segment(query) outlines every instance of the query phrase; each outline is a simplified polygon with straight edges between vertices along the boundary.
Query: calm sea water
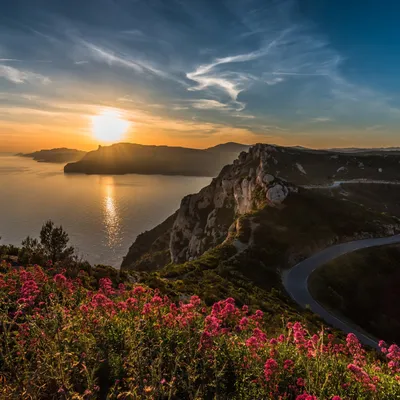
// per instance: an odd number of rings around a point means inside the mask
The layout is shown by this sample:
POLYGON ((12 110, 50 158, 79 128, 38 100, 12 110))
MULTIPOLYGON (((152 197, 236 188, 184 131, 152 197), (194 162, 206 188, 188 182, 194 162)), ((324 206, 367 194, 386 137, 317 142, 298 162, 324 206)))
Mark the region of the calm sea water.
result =
POLYGON ((61 224, 69 234, 72 243, 83 257, 93 264, 106 264, 118 267, 138 234, 153 227, 164 220, 178 208, 181 200, 185 195, 196 192, 210 183, 211 178, 128 174, 120 176, 109 176, 63 175, 63 165, 57 164, 38 163, 29 159, 0 154, 0 234, 2 243, 19 244, 28 235, 37 237, 43 223, 49 219, 53 220, 57 225, 61 224))

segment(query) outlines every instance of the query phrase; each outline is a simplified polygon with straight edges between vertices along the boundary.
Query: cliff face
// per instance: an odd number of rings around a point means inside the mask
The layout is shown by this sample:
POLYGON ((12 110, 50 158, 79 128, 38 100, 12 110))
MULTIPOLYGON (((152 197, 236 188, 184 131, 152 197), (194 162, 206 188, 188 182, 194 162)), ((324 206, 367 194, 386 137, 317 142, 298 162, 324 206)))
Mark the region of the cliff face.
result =
POLYGON ((226 241, 233 244, 240 254, 245 248, 262 248, 266 245, 265 251, 271 253, 278 251, 293 253, 296 246, 302 249, 359 237, 391 234, 393 221, 391 216, 386 216, 349 201, 347 193, 340 194, 338 189, 334 194, 328 189, 307 190, 308 185, 329 185, 333 180, 365 179, 370 180, 398 180, 400 156, 368 156, 342 155, 330 152, 279 147, 263 144, 258 144, 243 153, 230 165, 225 166, 212 183, 196 194, 185 196, 177 212, 167 220, 152 230, 139 236, 130 249, 122 264, 123 268, 145 270, 158 269, 171 262, 178 264, 195 259, 208 250, 226 241), (247 239, 241 241, 242 233, 247 239), (390 232, 386 230, 385 226, 389 226, 390 232))
POLYGON ((260 144, 252 147, 248 153, 242 152, 233 164, 224 167, 217 178, 213 179, 212 183, 196 194, 186 196, 182 201, 179 209, 176 213, 154 229, 139 236, 130 249, 122 264, 122 268, 128 268, 134 265, 138 269, 153 269, 170 261, 177 263, 193 259, 199 256, 209 249, 221 243, 229 237, 230 229, 233 234, 237 229, 236 221, 237 217, 267 204, 273 207, 280 207, 289 194, 298 190, 296 186, 271 174, 271 170, 276 170, 276 156, 281 152, 285 152, 282 148, 260 144))
POLYGON ((262 145, 255 145, 248 153, 242 152, 233 165, 226 166, 212 183, 196 194, 185 197, 182 202, 171 231, 170 240, 170 246, 171 260, 176 263, 187 261, 199 256, 212 247, 222 242, 227 237, 228 232, 236 217, 251 211, 266 203, 272 206, 280 206, 289 193, 298 191, 295 186, 270 174, 270 164, 274 162, 274 154, 280 151, 277 147, 262 145))

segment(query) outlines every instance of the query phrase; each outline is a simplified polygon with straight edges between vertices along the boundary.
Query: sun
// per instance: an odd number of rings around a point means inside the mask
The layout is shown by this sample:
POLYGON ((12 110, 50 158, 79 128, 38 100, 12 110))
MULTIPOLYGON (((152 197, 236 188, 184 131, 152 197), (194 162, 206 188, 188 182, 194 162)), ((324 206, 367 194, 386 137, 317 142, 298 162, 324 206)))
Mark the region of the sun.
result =
POLYGON ((105 142, 118 142, 123 138, 127 131, 131 123, 121 117, 121 113, 117 110, 105 110, 97 115, 91 117, 91 127, 94 137, 100 141, 105 142))

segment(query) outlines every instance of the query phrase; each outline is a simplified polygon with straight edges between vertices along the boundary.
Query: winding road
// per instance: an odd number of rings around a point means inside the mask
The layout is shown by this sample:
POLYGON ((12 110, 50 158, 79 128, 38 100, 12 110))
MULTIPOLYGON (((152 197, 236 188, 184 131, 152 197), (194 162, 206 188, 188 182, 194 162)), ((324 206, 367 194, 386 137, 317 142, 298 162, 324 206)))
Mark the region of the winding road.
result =
POLYGON ((309 307, 311 311, 318 315, 330 325, 347 333, 354 333, 363 344, 376 348, 378 348, 377 341, 363 333, 355 329, 348 323, 338 318, 319 304, 311 295, 308 288, 308 281, 309 277, 313 271, 339 256, 353 252, 360 249, 390 244, 400 243, 400 234, 395 236, 380 238, 373 238, 349 242, 336 245, 329 247, 305 260, 299 263, 289 270, 283 272, 282 277, 283 284, 286 290, 295 302, 304 308, 309 307))

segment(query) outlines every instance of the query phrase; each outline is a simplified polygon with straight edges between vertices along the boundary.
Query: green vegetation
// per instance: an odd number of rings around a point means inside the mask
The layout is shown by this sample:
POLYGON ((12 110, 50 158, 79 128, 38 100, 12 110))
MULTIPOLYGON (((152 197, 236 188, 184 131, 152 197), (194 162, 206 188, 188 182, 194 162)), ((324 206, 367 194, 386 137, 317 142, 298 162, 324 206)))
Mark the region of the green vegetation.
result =
POLYGON ((92 266, 86 261, 81 260, 75 253, 75 249, 69 245, 69 236, 61 226, 56 227, 53 222, 49 220, 42 227, 39 235, 40 239, 28 237, 22 241, 20 248, 13 245, 0 245, 0 261, 5 261, 19 267, 22 266, 45 265, 49 268, 53 268, 64 272, 65 276, 72 279, 77 278, 82 270, 85 274, 85 285, 94 289, 98 288, 99 280, 103 278, 109 278, 116 284, 124 282, 128 280, 128 273, 117 270, 111 266, 99 265, 92 266))
POLYGON ((356 252, 339 258, 314 272, 310 279, 310 289, 313 296, 328 308, 347 317, 363 328, 377 337, 384 338, 389 341, 400 342, 400 293, 398 289, 400 284, 400 248, 396 246, 386 246, 384 247, 360 250, 356 252))
POLYGON ((263 312, 250 313, 246 305, 238 308, 232 298, 217 302, 210 308, 204 307, 199 297, 193 296, 178 304, 145 287, 131 284, 113 285, 109 278, 101 279, 98 291, 85 286, 86 273, 82 271, 76 279, 70 279, 53 268, 43 269, 37 266, 15 270, 3 262, 0 269, 0 399, 75 399, 79 400, 102 399, 160 399, 217 399, 284 399, 288 400, 395 399, 400 397, 399 375, 400 349, 394 345, 388 347, 383 344, 381 358, 364 351, 354 335, 348 335, 345 344, 337 342, 333 335, 321 331, 314 334, 307 331, 301 323, 282 323, 276 334, 267 329, 263 312))

